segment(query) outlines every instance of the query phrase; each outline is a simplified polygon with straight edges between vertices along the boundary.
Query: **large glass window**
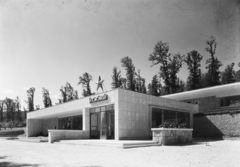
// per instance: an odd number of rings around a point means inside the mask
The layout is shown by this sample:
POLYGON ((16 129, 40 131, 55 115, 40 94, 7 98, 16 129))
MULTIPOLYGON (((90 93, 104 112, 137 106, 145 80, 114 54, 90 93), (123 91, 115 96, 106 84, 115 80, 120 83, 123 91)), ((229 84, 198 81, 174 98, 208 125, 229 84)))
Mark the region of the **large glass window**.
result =
POLYGON ((59 129, 68 129, 69 127, 69 122, 68 124, 69 120, 69 117, 64 117, 66 118, 59 118, 59 129))
POLYGON ((164 122, 172 123, 176 123, 176 111, 166 110, 164 110, 164 122))
POLYGON ((79 116, 75 116, 69 117, 59 118, 59 129, 63 129, 76 130, 82 130, 82 115, 77 115, 79 116))
POLYGON ((152 111, 152 128, 156 128, 160 125, 162 124, 162 109, 157 108, 153 108, 152 111))
POLYGON ((76 116, 72 117, 72 129, 75 130, 82 130, 82 116, 76 116))
POLYGON ((190 113, 185 112, 181 112, 177 111, 163 109, 159 108, 154 108, 153 106, 152 111, 152 128, 157 128, 157 127, 165 122, 170 123, 179 124, 177 125, 185 123, 187 128, 190 128, 190 113))
POLYGON ((105 106, 93 108, 90 108, 90 113, 100 112, 109 111, 113 111, 114 113, 114 105, 109 105, 105 106))

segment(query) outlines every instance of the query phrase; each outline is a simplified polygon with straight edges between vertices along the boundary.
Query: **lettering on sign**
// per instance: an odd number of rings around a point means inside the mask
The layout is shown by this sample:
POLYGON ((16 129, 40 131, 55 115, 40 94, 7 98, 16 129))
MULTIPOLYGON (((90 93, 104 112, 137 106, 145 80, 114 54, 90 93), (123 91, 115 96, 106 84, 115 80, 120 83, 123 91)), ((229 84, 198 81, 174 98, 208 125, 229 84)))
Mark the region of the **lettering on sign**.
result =
POLYGON ((104 94, 104 95, 91 98, 89 98, 89 102, 92 103, 99 102, 100 101, 107 100, 108 99, 108 95, 106 94, 104 94))

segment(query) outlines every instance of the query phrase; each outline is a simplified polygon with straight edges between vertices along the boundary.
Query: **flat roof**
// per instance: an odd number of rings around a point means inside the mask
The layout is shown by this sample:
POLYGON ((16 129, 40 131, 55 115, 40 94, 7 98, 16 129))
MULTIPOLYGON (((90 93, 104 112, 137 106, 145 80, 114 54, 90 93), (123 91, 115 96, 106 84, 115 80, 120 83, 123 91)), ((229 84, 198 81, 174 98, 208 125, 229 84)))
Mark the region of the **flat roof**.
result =
POLYGON ((235 96, 240 95, 240 82, 238 82, 236 83, 226 84, 222 85, 205 88, 190 91, 182 92, 168 95, 160 96, 163 98, 173 99, 176 100, 184 100, 198 98, 207 97, 211 96, 222 97, 235 96))

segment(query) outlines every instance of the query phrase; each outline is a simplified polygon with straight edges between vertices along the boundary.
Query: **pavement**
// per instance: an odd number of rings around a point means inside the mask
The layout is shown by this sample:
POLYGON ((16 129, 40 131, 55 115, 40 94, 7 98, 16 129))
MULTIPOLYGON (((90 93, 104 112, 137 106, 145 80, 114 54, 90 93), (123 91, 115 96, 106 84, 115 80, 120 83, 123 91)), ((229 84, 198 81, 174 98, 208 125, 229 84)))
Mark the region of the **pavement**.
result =
POLYGON ((52 167, 88 167, 92 166, 97 167, 148 167, 156 167, 165 166, 169 167, 174 166, 193 167, 197 166, 202 167, 210 166, 227 167, 225 166, 237 167, 240 163, 240 141, 238 140, 233 141, 229 140, 209 141, 208 144, 204 141, 195 142, 191 145, 179 146, 161 146, 145 147, 126 149, 121 149, 113 147, 104 147, 92 146, 76 145, 52 144, 45 142, 21 142, 17 140, 7 140, 1 137, 0 142, 0 167, 21 167, 29 166, 52 167))

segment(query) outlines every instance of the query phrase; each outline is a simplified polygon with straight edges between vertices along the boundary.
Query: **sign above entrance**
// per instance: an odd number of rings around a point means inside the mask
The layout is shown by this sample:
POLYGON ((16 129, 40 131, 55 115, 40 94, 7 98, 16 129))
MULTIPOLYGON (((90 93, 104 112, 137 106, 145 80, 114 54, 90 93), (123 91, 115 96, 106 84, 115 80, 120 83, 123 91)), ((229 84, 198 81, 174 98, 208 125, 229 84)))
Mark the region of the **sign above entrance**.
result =
POLYGON ((107 100, 108 99, 108 95, 107 94, 103 94, 105 95, 95 97, 93 98, 89 98, 89 102, 92 103, 99 102, 100 101, 107 100))

